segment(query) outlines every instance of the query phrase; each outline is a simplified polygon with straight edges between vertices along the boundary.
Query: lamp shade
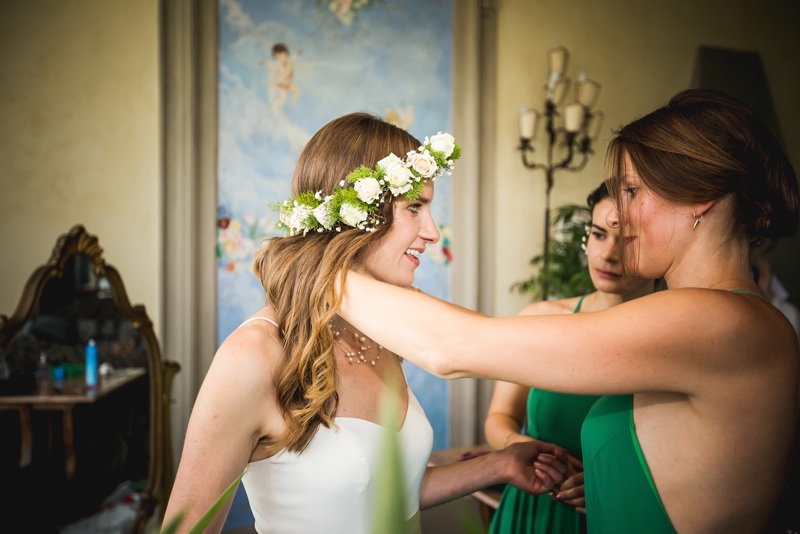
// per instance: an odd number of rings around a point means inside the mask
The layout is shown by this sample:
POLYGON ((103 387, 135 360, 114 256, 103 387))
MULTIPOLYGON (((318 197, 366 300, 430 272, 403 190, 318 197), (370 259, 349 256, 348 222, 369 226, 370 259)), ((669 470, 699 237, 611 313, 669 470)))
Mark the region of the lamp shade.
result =
POLYGON ((556 83, 554 88, 550 97, 551 101, 557 106, 561 105, 569 89, 570 83, 571 83, 569 79, 562 76, 556 83))
POLYGON ((540 116, 539 112, 533 109, 525 108, 520 111, 519 118, 519 134, 522 139, 531 140, 535 138, 538 123, 540 116))
POLYGON ((587 129, 586 133, 587 137, 593 140, 597 138, 603 121, 604 116, 603 112, 598 111, 590 114, 588 121, 587 129))
POLYGON ((600 84, 588 78, 579 79, 576 85, 576 95, 577 101, 584 105, 587 109, 591 109, 594 105, 599 94, 600 88, 600 84))
POLYGON ((580 102, 575 102, 568 105, 564 108, 564 127, 567 132, 574 133, 580 130, 586 109, 580 102))
POLYGON ((559 46, 548 50, 548 56, 549 72, 556 72, 560 74, 565 73, 569 59, 569 52, 564 46, 559 46))

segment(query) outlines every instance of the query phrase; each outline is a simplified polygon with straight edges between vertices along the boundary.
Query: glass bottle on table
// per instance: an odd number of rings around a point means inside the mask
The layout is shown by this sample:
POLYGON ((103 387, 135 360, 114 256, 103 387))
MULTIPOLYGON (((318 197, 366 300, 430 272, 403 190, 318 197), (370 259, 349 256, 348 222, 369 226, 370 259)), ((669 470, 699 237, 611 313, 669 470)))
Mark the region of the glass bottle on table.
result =
POLYGON ((97 385, 98 375, 98 364, 97 347, 94 339, 90 339, 87 344, 85 362, 85 382, 87 387, 93 387, 97 385))
POLYGON ((49 366, 46 353, 42 352, 40 355, 35 376, 37 391, 40 394, 49 394, 50 378, 49 366))

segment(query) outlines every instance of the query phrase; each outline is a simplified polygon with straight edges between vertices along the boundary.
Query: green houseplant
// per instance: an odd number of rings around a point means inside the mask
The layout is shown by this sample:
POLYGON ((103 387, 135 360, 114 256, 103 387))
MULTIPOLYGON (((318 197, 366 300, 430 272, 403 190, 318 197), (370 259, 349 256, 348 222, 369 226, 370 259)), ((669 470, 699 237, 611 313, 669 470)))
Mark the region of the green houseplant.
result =
POLYGON ((557 298, 565 298, 583 294, 594 289, 588 272, 585 251, 585 244, 591 219, 591 213, 587 207, 573 204, 569 204, 560 207, 556 210, 552 225, 553 236, 549 241, 547 250, 531 259, 529 263, 538 270, 528 279, 516 282, 511 287, 511 291, 515 290, 522 294, 530 294, 533 301, 557 298))

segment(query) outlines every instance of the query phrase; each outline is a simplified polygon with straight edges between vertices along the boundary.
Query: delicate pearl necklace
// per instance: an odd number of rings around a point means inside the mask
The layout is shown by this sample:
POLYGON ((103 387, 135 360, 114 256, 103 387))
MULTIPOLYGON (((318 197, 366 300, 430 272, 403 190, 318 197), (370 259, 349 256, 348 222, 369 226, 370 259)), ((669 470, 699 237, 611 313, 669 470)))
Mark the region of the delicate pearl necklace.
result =
POLYGON ((330 322, 329 327, 332 331, 335 343, 339 345, 350 364, 356 363, 357 364, 369 362, 373 366, 375 366, 381 355, 383 348, 381 345, 377 345, 377 353, 373 359, 368 360, 366 354, 373 346, 365 344, 369 338, 358 332, 354 332, 343 326, 342 329, 346 332, 352 335, 354 342, 344 342, 341 337, 341 332, 333 329, 333 324, 330 322), (354 352, 347 349, 351 344, 360 348, 354 352))

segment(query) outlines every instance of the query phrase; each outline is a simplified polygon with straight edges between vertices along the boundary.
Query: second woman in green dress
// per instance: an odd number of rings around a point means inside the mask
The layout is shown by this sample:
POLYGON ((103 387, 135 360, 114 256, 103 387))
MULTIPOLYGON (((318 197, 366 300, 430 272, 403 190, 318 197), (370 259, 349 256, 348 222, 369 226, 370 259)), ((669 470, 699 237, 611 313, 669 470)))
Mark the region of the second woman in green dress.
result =
MULTIPOLYGON (((589 395, 576 395, 543 390, 506 382, 496 382, 492 400, 485 423, 487 440, 493 449, 501 449, 514 442, 533 441, 557 444, 565 449, 569 455, 571 476, 561 485, 561 490, 552 494, 532 495, 507 485, 492 521, 490 534, 533 533, 576 534, 586 531, 582 459, 580 439, 581 426, 590 407, 600 397, 589 395)), ((586 250, 589 272, 595 291, 582 296, 537 302, 527 306, 521 311, 521 315, 584 313, 610 308, 615 305, 654 292, 654 280, 622 276, 618 249, 619 230, 608 226, 606 217, 613 206, 605 183, 601 183, 586 199, 592 213, 586 243, 586 250)))

